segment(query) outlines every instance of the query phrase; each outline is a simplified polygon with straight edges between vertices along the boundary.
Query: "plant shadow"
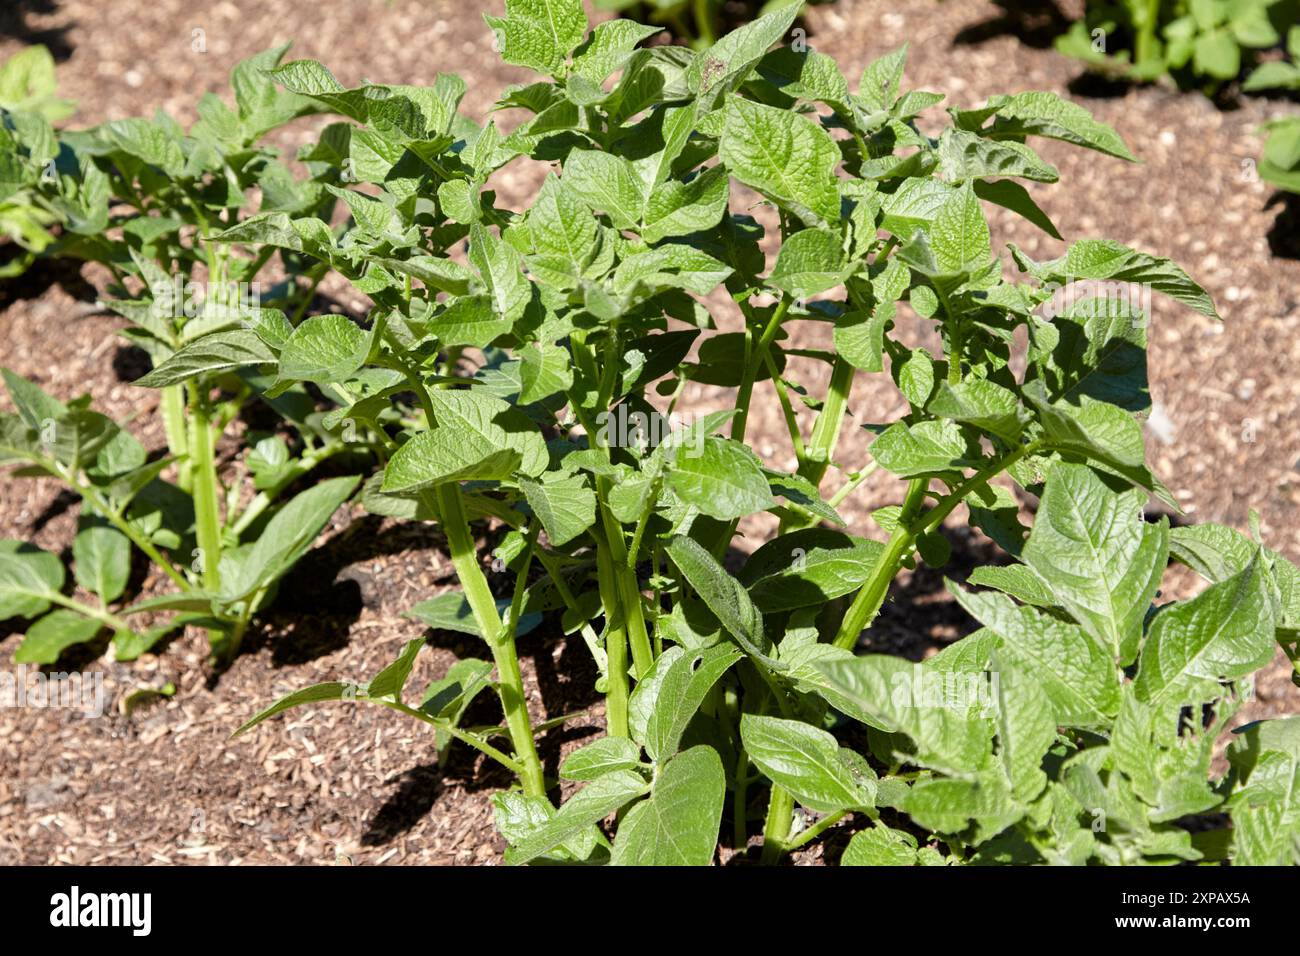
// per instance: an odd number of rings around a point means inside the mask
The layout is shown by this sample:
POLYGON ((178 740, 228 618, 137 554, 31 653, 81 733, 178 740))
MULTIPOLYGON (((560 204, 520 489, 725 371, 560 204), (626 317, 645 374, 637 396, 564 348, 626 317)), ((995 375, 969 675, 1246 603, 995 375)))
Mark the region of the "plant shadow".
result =
POLYGON ((1278 191, 1270 199, 1266 205, 1266 209, 1278 208, 1278 213, 1267 235, 1267 239, 1271 253, 1276 257, 1290 259, 1300 259, 1300 194, 1278 191))
POLYGON ((995 5, 1001 9, 1001 14, 963 29, 954 36, 953 45, 978 45, 1003 36, 1013 36, 1026 45, 1036 49, 1051 49, 1057 37, 1066 32, 1071 23, 1054 0, 995 0, 995 5))
POLYGON ((72 55, 73 48, 67 36, 70 26, 66 25, 41 29, 32 27, 27 20, 32 16, 49 16, 59 13, 59 0, 7 0, 0 10, 0 38, 11 38, 27 45, 41 44, 47 47, 56 61, 65 61, 72 55))

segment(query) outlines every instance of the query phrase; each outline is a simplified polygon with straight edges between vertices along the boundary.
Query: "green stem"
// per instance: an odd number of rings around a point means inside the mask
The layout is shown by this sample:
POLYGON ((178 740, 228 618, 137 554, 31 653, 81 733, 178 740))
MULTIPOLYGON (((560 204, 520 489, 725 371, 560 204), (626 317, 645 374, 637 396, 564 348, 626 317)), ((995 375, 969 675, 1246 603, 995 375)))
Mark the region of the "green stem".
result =
POLYGON ((829 498, 827 502, 832 508, 836 508, 846 499, 868 478, 879 468, 878 462, 873 460, 857 473, 829 498))
POLYGON ((145 537, 105 500, 93 486, 80 484, 72 477, 58 469, 45 464, 46 468, 66 482, 80 497, 92 503, 100 514, 116 529, 125 535, 129 540, 166 573, 168 577, 184 591, 192 591, 192 585, 151 542, 145 537))
POLYGON ((856 371, 855 367, 841 356, 837 356, 833 369, 827 397, 814 426, 807 448, 807 454, 798 472, 815 485, 819 485, 826 472, 838 442, 847 408, 847 404, 856 371))
POLYGON ((763 834, 762 863, 769 865, 776 864, 789 848, 788 841, 793 819, 794 803, 793 797, 789 792, 774 784, 771 790, 763 834))
POLYGON ((104 609, 96 608, 56 592, 43 595, 50 602, 75 611, 85 616, 99 621, 115 630, 131 631, 132 629, 128 623, 121 618, 104 609))
POLYGON ((1001 456, 960 484, 919 521, 915 521, 929 484, 928 479, 913 479, 909 486, 897 526, 873 568, 872 573, 853 601, 834 640, 836 646, 851 650, 864 629, 870 624, 879 610, 902 560, 914 545, 916 538, 935 529, 973 491, 1013 465, 1022 458, 1037 451, 1039 447, 1037 443, 1018 447, 1001 456))
POLYGON ((787 848, 792 850, 804 845, 814 839, 826 830, 845 817, 849 811, 845 810, 840 810, 829 814, 819 820, 788 842, 787 848))
MULTIPOLYGON (((737 417, 733 420, 730 437, 741 442, 744 439, 753 387, 758 373, 763 365, 763 358, 779 331, 781 323, 791 303, 789 296, 783 296, 774 310, 762 332, 757 343, 753 343, 746 355, 746 364, 736 398, 737 417)), ((752 336, 752 331, 747 324, 746 336, 752 336)))
POLYGON ((179 459, 176 463, 178 488, 187 493, 192 492, 192 463, 188 460, 189 446, 185 413, 184 385, 173 385, 162 388, 161 409, 167 444, 171 454, 179 459))
POLYGON ((614 568, 607 544, 598 539, 596 543, 598 586, 606 619, 605 634, 605 647, 607 663, 606 724, 609 737, 629 737, 628 713, 629 687, 627 660, 627 645, 622 607, 616 589, 614 568))
POLYGON ((194 483, 192 492, 195 512, 196 534, 202 565, 201 581, 205 590, 215 593, 220 587, 219 567, 221 552, 221 522, 218 510, 218 481, 213 452, 213 438, 205 397, 197 385, 192 392, 190 410, 190 444, 194 483))
POLYGON ((697 30, 697 48, 705 49, 713 45, 715 41, 715 36, 713 28, 712 7, 711 0, 693 0, 693 12, 697 30))
POLYGON ((498 689, 525 794, 545 797, 545 786, 541 764, 536 751, 513 634, 506 631, 497 610, 495 600, 478 560, 459 485, 453 481, 437 487, 437 502, 448 544, 452 562, 479 630, 490 646, 498 673, 498 689))
POLYGON ((306 274, 310 281, 309 285, 305 292, 290 321, 296 327, 313 300, 317 289, 329 268, 329 263, 321 262, 311 268, 306 274))
POLYGON ((861 633, 875 617, 897 572, 901 560, 910 549, 916 537, 909 524, 922 503, 929 481, 923 478, 910 481, 897 526, 873 567, 870 577, 859 591, 849 609, 833 642, 837 647, 852 649, 861 633))

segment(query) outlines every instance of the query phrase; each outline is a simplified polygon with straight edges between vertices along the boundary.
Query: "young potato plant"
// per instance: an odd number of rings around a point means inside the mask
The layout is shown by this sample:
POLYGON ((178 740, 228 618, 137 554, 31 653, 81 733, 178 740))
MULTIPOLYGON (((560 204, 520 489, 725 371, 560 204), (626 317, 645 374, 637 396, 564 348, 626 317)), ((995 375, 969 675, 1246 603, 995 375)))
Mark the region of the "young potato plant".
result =
POLYGON ((55 239, 50 230, 60 219, 55 210, 43 200, 40 185, 41 177, 49 177, 58 146, 52 124, 67 118, 73 111, 72 104, 57 97, 54 60, 45 47, 37 45, 26 48, 0 65, 0 236, 18 248, 12 254, 8 249, 0 266, 0 278, 9 278, 22 274, 55 239))
POLYGON ((1269 49, 1281 43, 1288 28, 1296 22, 1300 7, 1295 0, 1105 0, 1087 3, 1084 17, 1073 24, 1068 32, 1057 40, 1056 48, 1103 71, 1141 81, 1151 81, 1168 74, 1184 87, 1196 87, 1211 93, 1240 76, 1257 58, 1256 51, 1269 49))
MULTIPOLYGON (((208 93, 199 104, 200 119, 187 134, 168 116, 123 120, 49 140, 38 158, 50 156, 57 175, 42 178, 44 200, 61 215, 66 235, 53 251, 100 263, 115 276, 107 306, 131 322, 121 335, 147 352, 156 367, 135 384, 158 389, 169 455, 151 460, 142 445, 121 426, 91 408, 87 398, 66 406, 10 373, 5 377, 19 414, 3 416, 4 459, 24 463, 26 472, 58 477, 80 496, 88 513, 113 528, 119 552, 133 544, 164 572, 177 591, 122 609, 120 615, 169 609, 183 612, 164 627, 137 633, 114 620, 116 656, 135 657, 171 629, 187 621, 208 626, 216 655, 227 660, 236 653, 252 616, 273 594, 276 583, 355 488, 359 478, 334 479, 308 490, 275 512, 282 495, 323 462, 352 447, 365 451, 369 433, 319 410, 317 399, 298 383, 277 383, 258 368, 275 363, 278 349, 308 308, 325 269, 286 251, 280 257, 288 278, 262 293, 257 280, 278 249, 268 244, 245 255, 213 237, 239 227, 256 195, 261 216, 286 209, 325 232, 335 199, 319 179, 298 180, 261 139, 293 119, 318 110, 313 101, 279 90, 266 74, 286 52, 281 47, 237 64, 232 74, 235 107, 208 93), (227 486, 219 473, 215 446, 253 399, 261 399, 298 432, 291 445, 279 433, 255 433, 243 457, 253 482, 250 496, 240 482, 227 486), (175 482, 161 476, 168 465, 175 468, 175 482)), ((51 641, 48 627, 28 636, 19 657, 51 663, 66 644, 95 634, 88 623, 51 641)), ((346 393, 326 392, 335 405, 352 403, 346 393)))
POLYGON ((376 301, 365 329, 327 316, 299 324, 278 354, 281 377, 339 383, 363 397, 347 414, 370 417, 404 391, 420 403, 365 503, 441 525, 462 588, 411 610, 429 626, 479 635, 493 661, 466 660, 414 700, 404 691, 422 640, 367 683, 337 681, 300 690, 252 718, 237 734, 292 706, 333 699, 381 704, 434 726, 440 746, 458 739, 517 773, 521 789, 494 796, 509 861, 710 864, 722 843, 743 851, 761 828, 763 858, 772 863, 849 817, 858 828, 846 862, 951 863, 991 859, 1128 862, 1277 856, 1300 819, 1280 779, 1297 761, 1291 732, 1266 725, 1232 777, 1209 779, 1210 749, 1253 673, 1296 633, 1296 570, 1278 555, 1223 527, 1176 529, 1142 515, 1149 494, 1177 507, 1145 462, 1139 414, 1149 409, 1141 287, 1218 318, 1206 293, 1172 262, 1104 240, 1078 240, 1060 258, 1037 263, 1013 246, 1014 278, 994 253, 984 204, 1002 205, 1058 236, 1023 184, 1059 178, 1026 140, 1051 139, 1132 160, 1116 132, 1052 93, 1025 92, 918 121, 942 96, 900 91, 905 49, 870 64, 853 92, 833 60, 781 44, 799 8, 765 15, 702 52, 636 45, 656 31, 620 20, 588 28, 578 2, 511 3, 497 20, 506 60, 547 76, 507 92, 497 106, 527 114, 509 135, 453 115, 464 84, 444 76, 432 88, 344 87, 320 64, 300 60, 273 71, 283 85, 348 118, 317 150, 366 169, 367 190, 339 191, 353 217, 342 238, 276 213, 244 224, 237 240, 285 243, 336 267, 376 301), (853 653, 901 570, 950 558, 941 526, 964 505, 971 521, 1012 559, 952 588, 984 628, 925 663, 853 653), (559 776, 582 784, 561 806, 539 760, 515 648, 521 629, 545 624, 584 639, 599 668, 607 734, 567 756, 559 776), (843 462, 837 442, 863 379, 900 391, 910 410, 897 422, 876 424, 870 462, 843 462), (899 477, 901 503, 874 513, 887 541, 849 533, 836 507, 875 469, 899 477), (762 461, 745 443, 754 402, 771 387, 799 462, 791 474, 762 461), (501 209, 485 185, 494 171, 525 157, 551 168, 525 213, 501 209), (794 414, 786 359, 795 354, 829 365, 829 384, 807 435, 794 414), (1171 554, 1212 581, 1189 603, 1154 605, 1171 554), (679 422, 677 401, 690 381, 734 389, 734 407, 679 422), (780 530, 731 573, 726 563, 740 520, 766 511, 780 530), (1195 842, 1180 820, 1227 807, 1249 835, 1195 842), (939 330, 943 354, 906 347, 893 330, 902 303, 939 330), (467 701, 490 684, 506 717, 502 727, 462 728, 467 701), (471 522, 483 516, 503 531, 489 579, 471 522), (1031 531, 1006 480, 1044 500, 1031 531), (792 332, 821 326, 834 348, 794 348, 792 332), (949 679, 975 703, 930 692, 949 679))
MULTIPOLYGON (((1293 115, 1274 120, 1264 125, 1267 138, 1258 170, 1261 177, 1281 189, 1300 194, 1300 116, 1293 115)), ((1243 87, 1248 92, 1259 92, 1273 90, 1300 91, 1300 26, 1293 26, 1288 34, 1287 47, 1291 61, 1277 60, 1263 64, 1248 77, 1243 87)))

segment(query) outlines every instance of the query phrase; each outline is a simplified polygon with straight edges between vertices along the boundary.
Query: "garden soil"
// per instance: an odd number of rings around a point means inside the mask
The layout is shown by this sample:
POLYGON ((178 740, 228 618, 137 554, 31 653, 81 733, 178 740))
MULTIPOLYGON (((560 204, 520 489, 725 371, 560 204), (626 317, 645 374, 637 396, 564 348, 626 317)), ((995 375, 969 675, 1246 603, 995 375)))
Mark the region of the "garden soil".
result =
MULTIPOLYGON (((490 794, 509 782, 505 774, 456 747, 442 766, 427 729, 379 708, 328 706, 299 709, 232 743, 229 733, 273 698, 312 682, 371 677, 423 628, 402 612, 454 583, 437 531, 357 513, 337 515, 230 669, 216 676, 206 664, 206 637, 194 629, 134 663, 117 663, 97 647, 65 663, 102 675, 106 711, 99 720, 34 708, 0 710, 0 863, 494 864, 505 846, 492 828, 490 794), (170 684, 176 693, 151 700, 132 692, 170 684)), ((907 86, 943 92, 952 106, 973 107, 995 93, 1044 88, 1073 97, 1117 128, 1143 162, 1135 166, 1051 142, 1041 152, 1061 170, 1061 183, 1031 190, 1067 238, 1103 236, 1174 259, 1207 287, 1223 314, 1221 324, 1157 298, 1150 333, 1153 412, 1146 426, 1151 461, 1191 519, 1245 527, 1254 509, 1268 543, 1300 561, 1300 375, 1300 211, 1253 176, 1261 123, 1297 105, 1263 99, 1218 103, 1158 86, 1131 89, 1080 79, 1080 67, 1049 49, 1057 16, 1012 17, 983 0, 842 0, 810 10, 805 24, 810 45, 834 57, 851 80, 876 56, 908 42, 907 86)), ((31 42, 46 42, 60 60, 61 92, 79 103, 75 122, 85 125, 164 109, 188 124, 204 91, 226 92, 229 67, 245 56, 293 38, 292 57, 318 57, 348 85, 363 81, 429 84, 439 70, 460 69, 469 79, 465 110, 480 121, 501 88, 528 75, 499 63, 476 5, 439 0, 109 1, 103 0, 10 0, 0 12, 0 58, 31 42)), ((114 333, 121 323, 95 307, 104 275, 56 262, 0 286, 0 361, 65 400, 88 391, 153 449, 163 445, 154 394, 130 386, 148 362, 114 333)), ((519 642, 534 719, 575 715, 542 738, 541 752, 552 775, 563 753, 599 733, 603 719, 585 647, 539 630, 519 642)), ((920 659, 973 630, 973 622, 945 596, 940 572, 903 575, 863 646, 920 659)), ((78 505, 52 481, 0 477, 0 535, 67 554, 78 505)), ((905 411, 903 400, 881 375, 860 378, 837 458, 850 471, 867 460, 867 424, 888 421, 905 411)), ((756 451, 786 468, 794 462, 777 404, 761 385, 749 432, 756 451)), ((1281 655, 1236 722, 1298 711, 1300 698, 1281 655)), ((855 533, 879 536, 869 512, 897 500, 897 481, 877 474, 841 508, 855 533)), ((993 210, 994 243, 1014 242, 1036 259, 1056 256, 1064 246, 1028 224, 993 210)), ((959 580, 993 551, 956 513, 948 524, 955 559, 943 572, 959 580)), ((457 657, 487 655, 467 640, 433 635, 411 685, 440 676, 457 657)), ((517 163, 493 179, 502 204, 522 210, 546 169, 517 163)), ((345 284, 324 287, 316 307, 362 316, 367 302, 345 284)), ((827 371, 793 358, 787 372, 814 396, 825 391, 827 371)), ((725 407, 727 393, 702 387, 686 393, 686 412, 725 407)), ((279 145, 290 151, 312 140, 323 119, 303 119, 279 145)), ((775 528, 759 519, 742 525, 741 550, 752 550, 775 528)), ((0 622, 0 659, 8 662, 21 637, 19 622, 0 622)), ((846 838, 842 828, 797 862, 834 858, 846 838)), ((899 330, 912 343, 934 343, 925 322, 904 317, 899 330)), ((141 562, 132 582, 146 594, 163 586, 141 562)), ((803 348, 828 344, 819 327, 791 333, 803 348)), ((230 477, 237 477, 236 444, 230 439, 218 449, 230 477)), ((494 724, 500 713, 482 699, 469 720, 494 724)), ((1188 574, 1169 576, 1173 594, 1191 593, 1188 574)), ((720 303, 719 324, 737 327, 720 303)), ((268 426, 254 415, 236 428, 268 426)), ((758 198, 738 191, 737 209, 758 198)))

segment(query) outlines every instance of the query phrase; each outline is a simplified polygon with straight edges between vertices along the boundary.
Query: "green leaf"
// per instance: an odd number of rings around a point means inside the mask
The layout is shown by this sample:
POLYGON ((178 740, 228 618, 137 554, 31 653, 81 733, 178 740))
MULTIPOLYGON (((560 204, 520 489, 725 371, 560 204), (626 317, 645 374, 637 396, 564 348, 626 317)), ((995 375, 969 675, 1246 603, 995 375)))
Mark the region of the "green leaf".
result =
POLYGON ((861 758, 851 751, 841 747, 831 734, 801 721, 746 713, 741 716, 741 738, 749 758, 774 783, 794 795, 801 805, 820 812, 872 808, 875 802, 876 776, 861 758))
POLYGON ((1009 96, 1002 95, 989 98, 988 108, 996 108, 995 122, 985 136, 1001 138, 1035 135, 1059 140, 1102 152, 1129 161, 1137 161, 1113 128, 1095 120, 1088 111, 1052 92, 1028 91, 1009 96))
POLYGON ((669 237, 684 236, 716 227, 727 207, 730 181, 725 167, 717 166, 705 170, 688 181, 672 180, 659 184, 651 191, 645 205, 642 239, 652 244, 669 237))
POLYGON ((285 504, 272 516, 247 555, 238 567, 238 572, 233 580, 222 582, 221 599, 227 602, 242 600, 267 587, 282 577, 307 551, 333 515, 353 493, 360 481, 359 475, 327 479, 300 493, 285 504))
POLYGON ((354 699, 360 690, 355 684, 340 682, 325 682, 309 686, 285 696, 257 714, 241 726, 230 736, 233 739, 242 735, 269 718, 285 711, 304 704, 349 699, 354 699))
POLYGON ((719 153, 721 160, 735 178, 756 190, 813 228, 836 224, 840 217, 840 201, 836 169, 840 156, 837 145, 824 130, 809 120, 791 112, 733 97, 727 100, 719 153))
POLYGON ((534 254, 528 260, 529 266, 542 280, 561 288, 573 288, 584 278, 595 278, 606 270, 608 263, 601 257, 600 224, 591 214, 587 204, 574 193, 566 180, 548 176, 529 211, 526 222, 527 234, 532 240, 534 254))
POLYGON ((77 582, 85 589, 96 594, 106 603, 114 601, 124 593, 130 571, 130 542, 121 532, 109 527, 96 525, 86 528, 79 532, 73 542, 74 571, 77 582))
POLYGON ((429 393, 438 423, 428 431, 419 432, 397 451, 390 460, 384 474, 383 491, 410 493, 451 481, 470 480, 500 480, 508 478, 517 470, 528 476, 541 475, 550 461, 544 440, 536 425, 522 412, 500 399, 477 390, 439 390, 429 393))
POLYGON ((848 715, 886 732, 904 733, 915 744, 916 754, 908 761, 956 773, 971 773, 988 766, 991 756, 992 727, 988 715, 986 675, 976 672, 952 674, 896 657, 872 654, 864 656, 817 661, 812 666, 820 676, 815 686, 828 702, 848 715))
POLYGON ((885 111, 890 109, 898 95, 899 88, 907 57, 908 47, 905 45, 872 61, 865 69, 860 79, 858 96, 869 109, 885 111))
POLYGON ((917 866, 917 840, 911 834, 878 824, 853 835, 840 860, 840 866, 917 866))
POLYGON ((590 206, 592 210, 608 213, 615 228, 630 229, 640 225, 646 201, 643 184, 628 160, 614 154, 592 150, 576 149, 570 152, 564 168, 564 181, 572 192, 590 206))
POLYGON ((868 577, 883 547, 879 543, 827 529, 809 528, 782 534, 764 544, 750 556, 739 576, 757 607, 765 613, 817 606, 857 590, 868 577))
POLYGON ((55 664, 66 647, 92 640, 103 626, 99 620, 87 617, 71 609, 59 608, 42 617, 28 628, 25 638, 15 652, 14 662, 20 664, 55 664))
MULTIPOLYGON (((1201 525, 1172 528, 1170 535, 1170 550, 1173 558, 1190 567, 1211 583, 1218 583, 1245 570, 1254 559, 1259 546, 1244 534, 1226 526, 1210 523, 1201 525)), ((1300 631, 1300 570, 1280 553, 1268 548, 1262 548, 1266 564, 1271 566, 1272 578, 1279 591, 1279 626, 1300 631)))
POLYGON ((997 653, 1009 665, 1033 676, 1050 702, 1058 724, 1086 728, 1106 728, 1119 707, 1119 686, 1112 655, 1075 625, 1047 615, 1031 607, 1019 607, 1005 596, 990 592, 967 592, 949 583, 949 590, 964 608, 999 638, 997 653))
POLYGON ((555 73, 568 55, 583 39, 587 32, 588 21, 580 0, 506 0, 506 16, 502 18, 485 15, 484 18, 501 40, 501 56, 506 62, 531 68, 544 73, 555 73))
POLYGON ((959 190, 952 193, 937 211, 930 232, 930 242, 938 265, 945 273, 973 272, 987 264, 991 257, 990 233, 980 203, 969 182, 959 190))
POLYGON ((1055 182, 1060 178, 1057 170, 1042 160, 1032 149, 1019 142, 990 140, 971 132, 953 127, 945 130, 940 138, 938 153, 941 173, 946 180, 955 182, 996 177, 1017 177, 1039 182, 1055 182))
POLYGON ((1184 695, 1196 694, 1195 688, 1204 681, 1230 680, 1245 676, 1265 666, 1273 658, 1276 610, 1258 554, 1244 571, 1208 588, 1195 598, 1163 608, 1155 617, 1143 651, 1134 687, 1138 700, 1155 705, 1184 702, 1184 695))
POLYGON ((614 72, 623 67, 637 44, 655 34, 661 32, 661 28, 639 24, 626 19, 614 19, 597 24, 586 40, 575 52, 572 63, 573 72, 595 83, 601 83, 614 72))
POLYGON ((504 316, 494 308, 493 299, 487 295, 458 297, 445 309, 430 320, 430 331, 445 346, 468 346, 476 348, 484 348, 512 328, 513 320, 504 316))
POLYGON ((283 380, 304 381, 325 384, 343 381, 353 376, 364 364, 370 349, 370 336, 347 316, 332 314, 309 317, 296 327, 281 352, 279 374, 283 380))
POLYGON ((558 345, 532 343, 519 350, 521 387, 518 400, 521 404, 526 405, 541 401, 571 388, 573 383, 573 366, 572 359, 567 349, 558 345))
MULTIPOLYGON (((404 613, 404 616, 415 619, 435 630, 447 630, 479 637, 489 641, 489 636, 483 635, 479 629, 467 599, 461 591, 453 591, 419 602, 404 613)), ((530 612, 522 615, 516 631, 518 637, 534 629, 542 620, 542 614, 530 612)), ((512 605, 509 597, 496 600, 497 613, 502 614, 512 605)))
POLYGON ((930 413, 939 417, 965 423, 1009 441, 1014 441, 1023 430, 1027 416, 1020 408, 1018 399, 1013 392, 986 379, 970 378, 954 385, 942 381, 926 409, 930 413))
POLYGON ((819 490, 807 479, 797 473, 787 474, 764 468, 772 494, 784 496, 790 504, 797 506, 818 518, 844 527, 848 523, 827 503, 821 497, 819 490))
POLYGON ((1115 490, 1088 466, 1059 463, 1049 475, 1037 517, 1021 557, 1046 583, 1056 598, 1092 638, 1124 664, 1135 658, 1145 616, 1160 584, 1168 559, 1168 521, 1152 524, 1143 521, 1144 494, 1136 489, 1115 490))
POLYGON ((616 770, 595 779, 576 793, 548 820, 515 845, 507 855, 507 862, 514 864, 523 864, 578 836, 586 829, 650 790, 650 786, 638 773, 628 770, 616 770))
POLYGON ((702 744, 678 754, 664 766, 654 781, 649 798, 633 806, 619 826, 610 861, 612 865, 655 866, 708 866, 713 860, 726 790, 724 772, 718 752, 702 744))
POLYGON ((1010 180, 978 180, 973 185, 975 193, 980 198, 1013 211, 1042 230, 1055 239, 1063 239, 1051 220, 1022 185, 1010 180))
POLYGON ((1057 600, 1050 588, 1033 570, 1023 565, 1016 564, 1005 566, 988 566, 976 568, 968 577, 967 582, 971 585, 994 588, 1015 598, 1020 602, 1038 607, 1047 608, 1057 606, 1057 600))
POLYGON ((371 679, 366 688, 366 695, 373 699, 391 698, 398 703, 402 703, 402 693, 419 652, 425 643, 422 637, 407 642, 398 657, 371 679))
POLYGON ((23 421, 29 428, 40 430, 45 422, 62 418, 67 412, 67 407, 31 382, 19 376, 6 367, 0 371, 9 394, 23 421))
MULTIPOLYGON (((662 657, 671 656, 647 692, 651 699, 638 702, 638 708, 650 710, 644 733, 645 748, 650 757, 661 764, 676 753, 682 737, 711 688, 743 655, 733 644, 723 643, 704 649, 689 650, 670 648, 662 657)), ((642 685, 638 684, 635 694, 641 693, 642 685)))
POLYGON ((770 644, 765 636, 761 616, 743 586, 721 566, 708 550, 691 538, 679 535, 672 538, 666 549, 669 557, 689 584, 699 595, 727 631, 748 654, 766 661, 770 644))
POLYGON ((614 771, 635 769, 640 763, 640 750, 631 740, 621 737, 603 737, 574 751, 565 758, 560 768, 560 775, 564 780, 589 781, 614 771))
POLYGON ((1042 281, 1062 284, 1087 280, 1106 280, 1150 286, 1154 290, 1170 297, 1211 318, 1220 318, 1205 290, 1170 260, 1137 251, 1110 240, 1090 239, 1074 242, 1064 257, 1048 262, 1035 264, 1012 246, 1013 253, 1022 269, 1026 269, 1042 281))
POLYGON ((188 343, 171 355, 160 365, 134 383, 140 387, 161 388, 182 383, 203 376, 240 368, 275 363, 278 358, 254 331, 246 329, 235 329, 204 336, 188 343))
POLYGON ((65 577, 65 569, 57 556, 16 540, 0 540, 0 620, 15 617, 33 618, 45 612, 51 606, 47 596, 61 592, 65 577))
POLYGON ((840 285, 844 280, 848 268, 837 232, 826 229, 804 229, 786 238, 781 246, 768 284, 786 292, 796 299, 806 299, 840 285))
POLYGON ((877 437, 871 446, 871 454, 881 467, 894 474, 904 477, 953 471, 961 468, 978 466, 980 461, 969 453, 967 441, 955 422, 926 420, 911 426, 900 423, 893 424, 877 437))
POLYGON ((766 52, 783 37, 798 15, 801 4, 791 3, 764 15, 727 34, 710 47, 696 54, 686 74, 686 83, 689 91, 698 95, 700 113, 715 109, 721 96, 738 88, 766 52))
POLYGON ((993 671, 999 758, 1016 800, 1026 804, 1035 800, 1047 784, 1047 777, 1042 768, 1043 758, 1056 740, 1057 726, 1050 699, 1030 668, 1022 669, 1003 660, 994 652, 993 671))
POLYGON ((775 505, 767 479, 757 458, 747 447, 731 439, 709 436, 703 441, 698 450, 688 447, 677 448, 668 477, 668 485, 686 504, 696 507, 701 513, 720 520, 730 520, 768 509, 775 505))
POLYGON ((581 475, 567 478, 553 478, 543 481, 521 479, 519 485, 530 507, 542 523, 553 546, 563 546, 583 533, 596 522, 596 495, 581 475))

